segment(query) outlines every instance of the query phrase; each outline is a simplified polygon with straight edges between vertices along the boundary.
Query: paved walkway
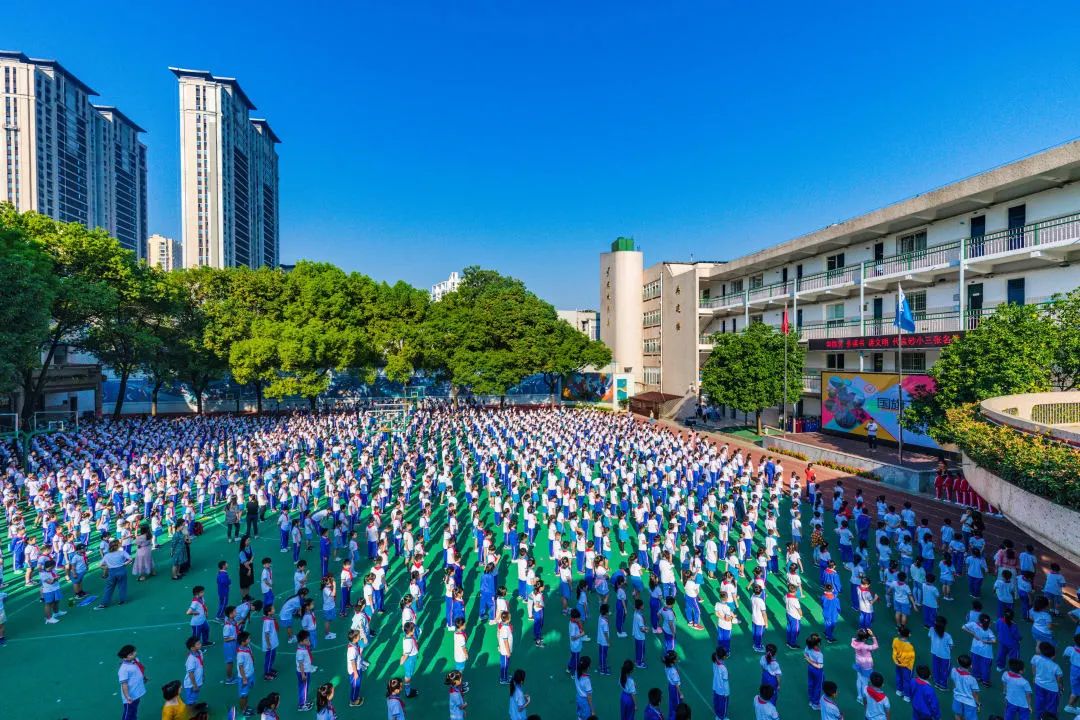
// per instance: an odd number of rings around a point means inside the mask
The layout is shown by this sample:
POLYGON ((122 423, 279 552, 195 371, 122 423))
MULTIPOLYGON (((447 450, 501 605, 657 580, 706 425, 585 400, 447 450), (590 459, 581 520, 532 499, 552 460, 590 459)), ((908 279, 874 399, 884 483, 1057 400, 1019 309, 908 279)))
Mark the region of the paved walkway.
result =
POLYGON ((790 440, 811 445, 827 450, 860 456, 893 465, 898 465, 915 470, 935 470, 939 462, 939 457, 924 451, 913 450, 909 447, 905 447, 902 463, 898 459, 898 450, 894 447, 880 445, 874 450, 870 450, 865 440, 853 438, 847 438, 819 432, 792 433, 786 436, 790 440))
MULTIPOLYGON (((930 495, 910 492, 882 483, 822 467, 816 465, 815 472, 819 486, 827 490, 839 480, 843 481, 844 488, 853 495, 855 490, 861 489, 866 500, 870 502, 883 494, 887 502, 900 507, 905 501, 910 501, 919 518, 927 518, 935 535, 946 517, 951 518, 955 527, 959 529, 962 508, 956 504, 940 501, 930 495)), ((1031 538, 1006 518, 984 516, 988 552, 992 554, 1004 539, 1009 538, 1021 549, 1028 543, 1033 545, 1042 566, 1048 567, 1052 561, 1059 564, 1070 588, 1076 588, 1080 580, 1080 567, 1055 553, 1031 538)), ((768 452, 755 444, 721 433, 692 431, 668 421, 660 422, 675 434, 693 433, 715 444, 741 448, 755 459, 769 455, 781 458, 786 470, 795 470, 802 476, 805 472, 807 463, 795 458, 768 452)), ((1075 600, 1075 592, 1069 596, 1074 605, 1080 606, 1075 600)), ((1036 578, 1036 585, 1041 587, 1041 578, 1036 578)))

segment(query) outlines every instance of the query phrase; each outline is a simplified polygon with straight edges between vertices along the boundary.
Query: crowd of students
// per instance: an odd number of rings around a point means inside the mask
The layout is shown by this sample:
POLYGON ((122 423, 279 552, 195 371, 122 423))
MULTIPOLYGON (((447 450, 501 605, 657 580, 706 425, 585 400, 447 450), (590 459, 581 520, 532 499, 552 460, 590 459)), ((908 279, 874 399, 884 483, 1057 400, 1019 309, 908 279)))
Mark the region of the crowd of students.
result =
MULTIPOLYGON (((164 718, 205 712, 201 698, 210 673, 236 688, 237 714, 273 720, 285 698, 257 688, 279 676, 278 648, 295 645, 296 708, 326 720, 344 716, 338 707, 364 705, 365 675, 373 648, 394 644, 399 670, 384 688, 388 720, 404 719, 423 656, 431 657, 442 640, 419 619, 424 606, 434 601, 453 643, 453 669, 445 675, 450 720, 466 718, 471 678, 482 679, 470 662, 470 637, 493 633, 511 720, 533 719, 525 672, 515 658, 545 650, 545 626, 566 628, 568 699, 580 720, 596 717, 595 694, 617 695, 620 720, 689 718, 694 708, 683 692, 680 665, 709 663, 713 674, 711 713, 719 720, 752 709, 757 720, 775 720, 782 679, 779 643, 806 658, 806 703, 825 720, 839 719, 838 692, 852 692, 870 720, 890 717, 889 680, 875 666, 874 615, 887 608, 896 628, 890 642, 892 690, 920 720, 940 719, 944 691, 958 720, 978 719, 986 687, 1004 694, 1007 720, 1051 717, 1079 710, 1080 637, 1060 648, 1053 629, 1061 622, 1080 624, 1080 610, 1068 610, 1064 577, 1056 565, 1041 566, 1031 546, 986 547, 977 510, 933 528, 906 502, 899 508, 836 483, 825 493, 810 468, 802 476, 769 459, 610 413, 556 409, 504 411, 433 406, 414 411, 402 428, 389 428, 378 414, 336 413, 99 422, 73 434, 38 435, 23 463, 6 456, 4 571, 40 587, 46 624, 60 622, 66 597, 83 597, 88 573, 99 567, 106 582, 99 609, 126 602, 126 580, 137 537, 172 548, 199 542, 201 518, 222 511, 236 558, 219 561, 215 587, 194 586, 184 615, 191 628, 179 680, 163 686, 164 718), (748 652, 760 654, 761 683, 734 699, 726 662, 748 652), (844 641, 836 630, 845 616, 853 627, 853 671, 826 667, 823 645, 844 641), (659 640, 666 685, 639 692, 634 672, 647 667, 649 638, 659 640), (686 657, 682 636, 705 629, 706 620, 716 628, 712 659, 686 657), (949 628, 939 603, 957 602, 962 581, 971 604, 963 626, 949 628), (278 556, 256 557, 250 543, 262 523, 278 536, 278 556), (347 687, 313 683, 320 662, 345 671, 347 687), (932 657, 918 659, 910 639, 913 631, 927 634, 932 657), (511 603, 520 603, 530 627, 514 629, 511 603), (783 607, 784 626, 773 629, 767 601, 783 607), (318 649, 341 632, 347 640, 345 652, 318 649), (750 619, 747 643, 732 642, 740 618, 750 619), (479 582, 466 584, 467 557, 478 566, 479 582), (970 635, 969 650, 960 653, 952 633, 970 635), (309 568, 303 555, 317 547, 319 568, 309 568), (810 620, 810 599, 821 606, 821 623, 810 620), (1025 663, 1020 650, 1025 641, 1037 649, 1025 663), (533 649, 515 647, 531 636, 533 649)), ((135 720, 146 691, 145 670, 133 645, 118 650, 123 719, 135 720)), ((5 641, 0 592, 0 645, 5 641)))

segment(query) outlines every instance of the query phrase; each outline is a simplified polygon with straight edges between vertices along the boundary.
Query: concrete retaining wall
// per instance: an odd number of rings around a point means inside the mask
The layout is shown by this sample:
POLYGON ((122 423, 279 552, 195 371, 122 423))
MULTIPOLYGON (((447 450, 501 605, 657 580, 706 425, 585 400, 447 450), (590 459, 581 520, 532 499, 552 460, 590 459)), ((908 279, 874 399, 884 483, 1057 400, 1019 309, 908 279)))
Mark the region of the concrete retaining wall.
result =
POLYGON ((834 451, 776 436, 764 436, 762 445, 768 449, 781 448, 801 453, 814 463, 825 460, 872 472, 877 477, 886 484, 912 492, 932 492, 935 471, 920 471, 881 462, 860 456, 834 451))
POLYGON ((971 487, 990 504, 998 508, 1010 521, 1055 552, 1074 563, 1080 564, 1080 513, 1065 508, 1009 483, 976 464, 965 454, 963 458, 964 475, 971 487))

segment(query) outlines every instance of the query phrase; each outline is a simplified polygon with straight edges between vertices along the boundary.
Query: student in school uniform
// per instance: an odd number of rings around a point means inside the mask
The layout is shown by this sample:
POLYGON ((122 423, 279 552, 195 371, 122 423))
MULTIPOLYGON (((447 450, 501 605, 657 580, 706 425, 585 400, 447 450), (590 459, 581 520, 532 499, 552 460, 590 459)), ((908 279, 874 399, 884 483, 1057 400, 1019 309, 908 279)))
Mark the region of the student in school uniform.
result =
POLYGON ((838 694, 838 687, 836 683, 832 681, 825 681, 822 686, 822 693, 820 706, 821 720, 843 720, 843 715, 837 703, 836 698, 838 694))
POLYGON ((912 705, 913 720, 940 720, 941 714, 937 693, 930 681, 931 673, 929 666, 920 665, 916 668, 915 677, 912 683, 911 699, 912 705))
POLYGON ((990 685, 990 673, 993 655, 993 645, 997 642, 994 632, 991 628, 991 620, 989 615, 981 613, 976 621, 966 623, 962 629, 972 636, 970 653, 972 658, 972 673, 984 687, 990 685))
POLYGON ((1063 675, 1062 671, 1054 660, 1056 653, 1054 646, 1047 642, 1040 642, 1030 664, 1034 681, 1034 718, 1042 718, 1046 712, 1057 717, 1063 675))
POLYGON ((1008 668, 1001 676, 1005 701, 1004 720, 1030 720, 1032 709, 1032 688, 1030 682, 1023 676, 1024 662, 1018 659, 1011 659, 1008 664, 1008 668))
POLYGON ((809 705, 812 710, 821 710, 824 676, 824 656, 821 650, 821 638, 816 632, 807 637, 804 653, 804 659, 807 665, 807 688, 809 705))
POLYGON ((195 636, 187 638, 186 645, 188 652, 185 662, 185 670, 183 682, 183 700, 188 705, 193 705, 198 702, 199 694, 204 683, 204 661, 201 640, 195 636))
POLYGON ((263 606, 272 605, 274 601, 273 582, 272 559, 268 557, 264 557, 261 562, 262 568, 260 578, 260 589, 262 593, 263 606))
POLYGON ((310 640, 310 632, 302 629, 297 635, 297 643, 295 663, 298 687, 298 700, 297 709, 302 712, 310 710, 313 706, 309 698, 311 676, 318 669, 313 663, 310 640))
POLYGON ((465 711, 468 704, 464 699, 462 689, 462 677, 460 672, 456 670, 452 670, 445 675, 444 683, 448 689, 449 720, 465 720, 465 711))
POLYGON ((625 660, 621 666, 620 677, 620 685, 619 716, 620 720, 635 720, 636 716, 636 685, 633 677, 634 665, 633 661, 629 660, 625 660))
POLYGON ((202 648, 211 646, 208 619, 208 613, 204 598, 205 590, 204 586, 198 585, 193 588, 193 597, 185 614, 191 616, 190 624, 192 636, 200 639, 202 648))
POLYGON ((972 662, 970 656, 961 654, 957 659, 957 667, 953 668, 950 674, 950 679, 953 685, 953 700, 952 709, 955 716, 960 720, 977 720, 981 704, 978 681, 970 671, 972 662))
MULTIPOLYGON (((1070 689, 1069 698, 1064 711, 1070 714, 1080 714, 1080 707, 1078 703, 1080 699, 1080 633, 1073 636, 1073 644, 1064 651, 1064 657, 1069 665, 1069 685, 1070 689)), ((1080 620, 1080 614, 1075 610, 1070 613, 1075 619, 1080 620)))
POLYGON ((387 715, 387 720, 406 720, 406 716, 404 708, 404 704, 401 696, 403 684, 401 679, 397 678, 393 678, 388 681, 386 693, 387 715))
POLYGON ((418 662, 418 647, 415 632, 415 623, 407 622, 403 628, 402 647, 402 654, 398 663, 403 666, 404 676, 404 698, 415 698, 419 693, 411 684, 418 662))
POLYGON ((274 606, 263 607, 263 616, 260 634, 263 642, 264 660, 264 680, 270 681, 277 677, 277 671, 273 668, 279 643, 279 628, 274 606))
POLYGON ((683 701, 683 696, 681 690, 681 676, 677 667, 678 656, 674 650, 670 650, 665 653, 662 659, 663 664, 665 668, 665 675, 668 685, 668 719, 673 720, 677 706, 683 701))
POLYGON ((526 677, 526 672, 520 668, 515 670, 511 679, 510 689, 509 708, 508 706, 510 720, 527 720, 528 716, 528 707, 531 701, 531 697, 524 691, 524 684, 526 677))
POLYGON ((953 640, 951 635, 945 631, 945 627, 948 623, 944 616, 939 615, 934 621, 934 625, 927 634, 930 639, 930 666, 933 671, 934 685, 939 690, 945 690, 949 682, 949 676, 952 665, 952 656, 953 640))
POLYGON ((579 661, 574 676, 576 711, 577 720, 587 720, 594 715, 593 704, 593 688, 588 671, 591 665, 591 659, 587 656, 582 656, 579 661))
POLYGON ((887 695, 884 691, 884 678, 879 672, 873 672, 870 676, 868 686, 864 689, 863 699, 866 720, 890 720, 890 703, 887 695))
POLYGON ((780 720, 778 712, 776 707, 772 701, 775 690, 771 685, 762 684, 759 689, 759 693, 754 698, 753 706, 754 716, 755 720, 780 720))
POLYGON ((509 611, 504 610, 500 615, 496 634, 500 659, 500 684, 510 685, 510 672, 509 667, 514 641, 513 630, 509 611))
POLYGON ((225 685, 235 684, 236 680, 233 676, 233 670, 237 652, 239 631, 236 621, 236 608, 230 605, 226 609, 222 632, 222 643, 225 666, 225 685))
POLYGON ((236 667, 238 676, 239 711, 245 716, 254 716, 254 710, 248 707, 249 697, 254 685, 254 677, 255 667, 250 643, 251 637, 250 633, 243 631, 237 637, 236 667))
POLYGON ((129 644, 122 647, 117 654, 121 662, 118 671, 118 676, 123 706, 122 720, 137 720, 140 700, 146 693, 146 685, 145 668, 138 659, 135 646, 129 644))

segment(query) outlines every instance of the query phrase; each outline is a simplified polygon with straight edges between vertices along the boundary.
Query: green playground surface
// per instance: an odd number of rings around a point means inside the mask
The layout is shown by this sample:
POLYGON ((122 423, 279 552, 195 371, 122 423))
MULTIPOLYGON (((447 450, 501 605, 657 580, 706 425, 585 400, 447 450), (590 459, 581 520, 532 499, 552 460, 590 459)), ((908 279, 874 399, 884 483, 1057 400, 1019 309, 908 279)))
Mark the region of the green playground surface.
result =
MULTIPOLYGON (((162 683, 182 677, 189 626, 185 613, 193 585, 205 585, 211 614, 216 610, 215 570, 219 560, 228 560, 233 580, 231 602, 237 602, 236 545, 227 542, 219 513, 202 518, 207 531, 192 543, 192 570, 179 582, 170 579, 166 547, 154 552, 159 574, 142 583, 129 579, 127 604, 94 612, 92 602, 74 606, 57 625, 44 625, 37 588, 28 588, 9 568, 5 575, 8 644, 0 650, 4 668, 0 685, 0 716, 28 720, 97 720, 121 715, 116 652, 124 643, 135 643, 150 680, 140 708, 139 718, 160 718, 162 683)), ((559 612, 558 582, 548 558, 546 536, 541 531, 536 545, 538 565, 549 588, 543 648, 534 647, 524 603, 511 601, 516 642, 511 667, 526 670, 526 692, 531 695, 530 710, 546 720, 571 720, 574 716, 574 685, 564 671, 568 656, 567 621, 559 612)), ((386 614, 375 618, 376 636, 365 657, 372 663, 363 680, 364 707, 349 708, 345 666, 347 619, 334 621, 335 640, 318 639, 312 688, 329 681, 339 686, 335 706, 340 718, 385 718, 384 683, 400 673, 400 621, 397 602, 408 586, 401 564, 392 558, 386 595, 386 614)), ((444 673, 453 667, 451 634, 444 630, 441 537, 446 507, 436 507, 429 542, 428 595, 421 613, 420 663, 414 686, 421 695, 405 703, 410 718, 434 720, 448 717, 444 673)), ((470 659, 464 674, 469 683, 467 718, 508 718, 508 688, 498 684, 499 661, 494 628, 477 619, 479 569, 463 502, 459 506, 466 593, 470 659)), ((684 624, 681 593, 677 613, 680 623, 677 639, 684 695, 696 718, 711 720, 711 658, 716 633, 711 610, 718 593, 718 580, 705 580, 701 600, 706 630, 693 631, 684 624)), ((783 675, 778 705, 781 718, 818 717, 807 705, 805 663, 801 652, 784 647, 785 619, 779 578, 770 575, 768 641, 777 644, 783 675)), ((729 718, 748 718, 760 678, 759 655, 751 649, 748 598, 744 582, 740 586, 739 626, 735 627, 728 664, 732 689, 729 718)), ((846 587, 836 643, 823 645, 826 677, 840 684, 839 705, 848 718, 861 718, 864 710, 855 702, 852 639, 857 618, 848 605, 846 587)), ((633 657, 633 638, 616 638, 612 612, 611 677, 596 674, 596 640, 586 644, 583 653, 593 657, 594 704, 600 720, 619 717, 618 670, 623 660, 633 657)), ((293 645, 286 645, 283 631, 276 666, 280 676, 270 683, 261 679, 262 651, 255 649, 256 679, 251 705, 273 690, 281 694, 280 718, 314 718, 314 712, 297 712, 293 645)), ((881 602, 873 625, 882 647, 875 654, 875 668, 884 675, 895 719, 911 718, 911 706, 896 696, 890 646, 895 630, 892 614, 881 602)), ((210 705, 212 718, 222 718, 237 701, 236 686, 225 685, 221 643, 206 650, 206 682, 200 699, 210 705)), ((279 605, 291 588, 291 553, 280 553, 275 516, 269 513, 254 544, 256 563, 265 555, 274 561, 279 605)), ((664 689, 663 711, 666 717, 667 701, 659 637, 647 640, 646 669, 635 670, 640 719, 650 687, 664 689)), ((960 629, 971 602, 965 584, 954 587, 955 601, 941 604, 955 642, 953 657, 970 649, 969 636, 960 629)), ((816 570, 806 573, 802 640, 821 627, 820 590, 816 570)), ((999 672, 993 672, 994 687, 983 690, 982 719, 1004 712, 999 672)), ((911 622, 917 664, 929 663, 929 641, 918 615, 911 622)), ((517 586, 516 572, 504 553, 499 580, 513 593, 517 586)), ((1071 642, 1072 622, 1057 622, 1059 649, 1071 642)), ((1034 652, 1028 624, 1023 624, 1022 658, 1027 662, 1034 652)), ((98 572, 87 575, 86 590, 96 597, 104 588, 98 572)), ((595 638, 598 600, 592 597, 586 631, 595 638)), ((779 525, 783 542, 787 542, 789 503, 785 498, 779 525)), ((940 692, 943 717, 951 717, 951 693, 940 692)), ((992 615, 995 605, 988 581, 981 600, 992 615)), ((318 568, 317 542, 315 551, 303 553, 311 568, 318 568)), ((807 535, 803 563, 812 568, 807 535)), ((213 623, 212 639, 220 641, 220 625, 213 623)), ((612 567, 623 561, 616 547, 612 567)), ((832 520, 827 519, 826 536, 831 538, 832 520)), ((369 563, 363 557, 359 570, 366 572, 369 563)), ((314 598, 318 582, 310 583, 314 598)))

